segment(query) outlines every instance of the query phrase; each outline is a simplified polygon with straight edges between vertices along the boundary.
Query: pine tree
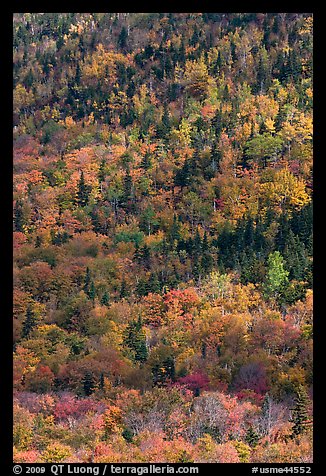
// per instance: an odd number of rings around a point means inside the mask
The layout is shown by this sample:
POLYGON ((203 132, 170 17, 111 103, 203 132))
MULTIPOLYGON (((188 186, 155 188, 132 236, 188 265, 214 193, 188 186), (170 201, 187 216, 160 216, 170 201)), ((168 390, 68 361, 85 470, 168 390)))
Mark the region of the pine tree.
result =
POLYGON ((122 437, 129 443, 131 443, 133 440, 133 436, 134 436, 132 431, 128 428, 125 428, 122 432, 122 437))
POLYGON ((304 433, 307 432, 309 424, 308 410, 309 400, 307 393, 303 386, 300 386, 297 392, 297 395, 295 399, 294 406, 292 410, 292 416, 290 421, 293 423, 292 434, 292 438, 295 438, 304 433))
POLYGON ((136 293, 139 297, 146 296, 150 290, 149 288, 149 284, 145 278, 140 277, 137 283, 136 288, 136 293))
POLYGON ((193 244, 193 256, 198 258, 200 256, 202 249, 202 241, 198 230, 197 228, 193 244))
POLYGON ((104 182, 106 176, 106 172, 105 169, 106 163, 105 159, 101 159, 103 160, 101 161, 98 175, 98 179, 100 183, 104 182))
POLYGON ((81 171, 80 179, 78 184, 77 199, 77 204, 82 207, 84 207, 88 204, 90 192, 90 186, 86 185, 83 171, 81 171))
POLYGON ((289 239, 290 227, 289 221, 285 213, 282 213, 281 217, 280 218, 278 230, 277 234, 275 238, 275 243, 276 245, 278 250, 282 253, 289 239))
POLYGON ((14 225, 15 231, 22 232, 24 232, 25 225, 27 224, 26 216, 23 203, 21 200, 17 200, 14 209, 14 225))
POLYGON ((140 251, 141 255, 141 264, 147 269, 151 268, 150 267, 151 259, 151 252, 149 246, 146 244, 144 244, 140 251))
POLYGON ((145 154, 142 158, 140 166, 142 168, 145 170, 148 170, 151 166, 151 159, 150 154, 147 150, 145 154))
POLYGON ((252 425, 250 425, 247 430, 245 437, 245 442, 251 447, 253 448, 258 445, 257 444, 259 440, 259 436, 257 432, 254 429, 252 425))
POLYGON ((38 234, 35 241, 35 248, 40 248, 42 243, 42 240, 40 236, 38 234))
POLYGON ((86 294, 88 294, 91 281, 91 275, 89 267, 87 267, 86 270, 86 272, 84 280, 84 286, 83 288, 86 294))
POLYGON ((123 190, 123 194, 124 202, 127 203, 132 197, 132 193, 133 183, 129 167, 127 167, 125 177, 124 175, 123 190))
POLYGON ((220 50, 219 49, 217 59, 214 65, 213 72, 214 75, 218 75, 221 71, 222 65, 222 59, 220 50))
POLYGON ((148 280, 147 287, 148 291, 154 293, 159 293, 161 290, 161 285, 157 275, 157 273, 151 273, 151 274, 148 280))
POLYGON ((216 139, 213 143, 211 150, 211 167, 213 172, 215 173, 220 171, 221 152, 220 151, 217 140, 216 139))
POLYGON ((176 186, 180 186, 182 188, 191 184, 193 174, 192 165, 189 159, 186 159, 182 167, 176 171, 174 182, 176 186))
POLYGON ((171 356, 166 359, 164 363, 164 369, 165 367, 167 377, 173 381, 175 381, 175 365, 174 358, 171 356))
POLYGON ((22 338, 28 338, 31 332, 35 327, 37 322, 36 317, 31 305, 30 304, 27 308, 26 313, 26 317, 23 323, 22 330, 22 338))
POLYGON ((120 32, 118 39, 118 45, 121 49, 125 49, 127 45, 128 32, 125 26, 123 26, 120 32))
POLYGON ((81 71, 79 62, 77 62, 75 77, 75 82, 76 86, 79 86, 80 85, 81 77, 81 71))
POLYGON ((110 302, 110 297, 107 291, 106 290, 102 296, 101 300, 101 304, 104 306, 108 306, 110 302))
POLYGON ((178 241, 180 238, 180 224, 178 220, 176 215, 174 214, 173 218, 173 222, 170 230, 169 237, 169 241, 172 243, 174 243, 174 241, 178 241))
POLYGON ((82 380, 83 387, 83 391, 86 396, 90 396, 95 390, 96 386, 95 385, 95 380, 92 373, 89 371, 87 371, 84 376, 82 380))
POLYGON ((95 285, 93 280, 92 280, 89 287, 88 295, 90 299, 94 302, 96 295, 95 285))
POLYGON ((168 108, 166 104, 164 104, 164 106, 161 124, 158 125, 157 132, 159 137, 164 138, 170 133, 171 129, 169 114, 168 108))
POLYGON ((142 320, 139 315, 138 319, 133 321, 127 326, 124 343, 127 346, 134 351, 134 360, 142 363, 146 361, 148 357, 148 352, 146 344, 146 336, 142 326, 142 320))
POLYGON ((202 251, 201 264, 200 266, 202 271, 205 275, 209 274, 212 270, 213 266, 213 258, 211 255, 209 248, 208 240, 206 231, 205 231, 202 243, 202 251))
POLYGON ((120 292, 120 299, 125 298, 123 297, 127 297, 128 293, 126 282, 123 278, 121 285, 120 292))

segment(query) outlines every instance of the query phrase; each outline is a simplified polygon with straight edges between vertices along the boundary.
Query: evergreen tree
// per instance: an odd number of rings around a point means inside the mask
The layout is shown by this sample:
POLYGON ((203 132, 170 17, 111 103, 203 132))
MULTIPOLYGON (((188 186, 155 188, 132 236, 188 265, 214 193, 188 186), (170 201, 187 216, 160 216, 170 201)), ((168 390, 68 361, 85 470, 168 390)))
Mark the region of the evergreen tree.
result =
POLYGON ((127 285, 125 280, 123 278, 121 285, 120 292, 119 297, 120 295, 120 299, 127 297, 128 295, 127 285))
POLYGON ((125 26, 123 26, 119 34, 118 39, 118 45, 123 51, 127 46, 127 42, 128 34, 127 30, 125 26))
POLYGON ((169 234, 169 241, 172 243, 174 243, 174 241, 178 241, 180 238, 180 223, 175 213, 173 217, 173 221, 169 234))
POLYGON ((129 324, 127 327, 125 337, 124 344, 134 351, 134 360, 142 363, 146 361, 148 357, 148 352, 146 344, 146 336, 143 330, 141 316, 138 319, 131 322, 129 324))
POLYGON ((100 301, 103 306, 108 306, 110 302, 110 297, 107 291, 106 290, 102 296, 101 301, 100 301))
POLYGON ((26 315, 22 328, 22 338, 23 338, 27 339, 29 336, 32 330, 36 327, 37 321, 36 317, 31 305, 27 306, 26 315))
POLYGON ((149 284, 145 278, 140 277, 137 283, 136 288, 136 293, 139 297, 146 296, 148 293, 150 289, 149 288, 149 284))
POLYGON ((93 280, 92 280, 89 287, 88 295, 90 299, 94 302, 96 295, 95 285, 93 280))
POLYGON ((81 77, 81 71, 79 62, 78 61, 76 66, 75 81, 75 85, 78 86, 80 85, 81 77))
POLYGON ((208 242, 207 235, 206 231, 205 231, 202 243, 202 248, 201 265, 200 267, 202 271, 205 275, 209 274, 212 270, 213 266, 213 258, 211 255, 208 242))
POLYGON ((42 244, 42 240, 40 236, 38 234, 36 237, 35 244, 35 248, 40 248, 42 244))
POLYGON ((93 372, 87 371, 84 376, 82 380, 83 387, 83 391, 86 396, 90 396, 95 390, 96 386, 94 377, 92 373, 93 372))
POLYGON ((309 265, 309 260, 305 248, 304 244, 300 241, 298 236, 294 235, 294 234, 290 228, 288 238, 284 250, 284 257, 286 262, 286 266, 289 272, 289 279, 301 280, 305 278, 307 269, 309 265))
POLYGON ((84 281, 84 286, 83 288, 86 294, 88 294, 90 285, 92 280, 91 279, 91 275, 89 267, 87 267, 86 270, 84 281))
POLYGON ((158 125, 157 129, 157 133, 158 137, 162 138, 166 138, 170 132, 171 128, 169 114, 168 108, 166 104, 164 104, 162 119, 160 124, 158 125))
POLYGON ((145 245, 140 249, 140 261, 143 266, 147 269, 151 268, 150 267, 151 259, 151 254, 149 246, 147 244, 143 244, 145 245))
POLYGON ((149 152, 147 150, 145 154, 142 158, 140 166, 142 168, 145 170, 148 170, 151 166, 151 157, 149 152))
POLYGON ((99 182, 101 183, 105 181, 106 173, 105 166, 106 168, 106 163, 105 159, 102 159, 99 170, 98 177, 99 182))
POLYGON ((171 356, 164 361, 164 367, 166 371, 167 378, 171 379, 171 381, 175 381, 175 365, 174 358, 171 356))
POLYGON ((154 293, 160 293, 161 289, 161 284, 158 278, 157 273, 151 273, 147 284, 148 291, 154 293))
POLYGON ((286 214, 282 213, 281 217, 280 217, 278 230, 277 234, 275 238, 275 242, 277 249, 281 252, 283 252, 287 243, 289 238, 290 228, 290 224, 286 214))
POLYGON ((186 159, 182 167, 176 171, 174 182, 176 186, 180 186, 182 188, 191 185, 194 175, 195 175, 194 164, 190 159, 186 159))
POLYGON ((213 143, 211 150, 211 168, 214 174, 220 171, 221 152, 220 151, 217 140, 216 139, 213 143))
POLYGON ((292 433, 292 437, 295 438, 304 433, 308 431, 309 423, 308 411, 309 399, 307 393, 303 386, 299 386, 292 411, 291 421, 293 424, 292 433))
POLYGON ((207 344, 204 342, 203 341, 201 348, 201 354, 203 359, 206 359, 207 355, 207 344))
MULTIPOLYGON (((215 115, 212 120, 212 126, 215 133, 216 138, 215 143, 216 144, 215 147, 216 147, 218 142, 220 138, 220 136, 224 126, 222 110, 221 107, 218 110, 217 108, 215 115)), ((226 89, 228 93, 227 85, 226 88, 226 89)))
POLYGON ((247 430, 245 437, 245 442, 251 447, 253 448, 258 445, 257 444, 259 440, 259 436, 257 432, 255 430, 252 425, 250 425, 247 430))
POLYGON ((132 197, 133 182, 131 176, 129 167, 127 167, 125 177, 124 175, 123 190, 123 197, 124 203, 127 203, 132 197))
POLYGON ((86 185, 83 171, 81 171, 80 179, 78 184, 77 199, 77 204, 82 207, 84 207, 88 204, 91 186, 86 185))
POLYGON ((22 201, 21 200, 17 200, 15 205, 14 208, 14 227, 15 231, 21 232, 25 232, 25 227, 27 223, 27 219, 24 205, 22 201))

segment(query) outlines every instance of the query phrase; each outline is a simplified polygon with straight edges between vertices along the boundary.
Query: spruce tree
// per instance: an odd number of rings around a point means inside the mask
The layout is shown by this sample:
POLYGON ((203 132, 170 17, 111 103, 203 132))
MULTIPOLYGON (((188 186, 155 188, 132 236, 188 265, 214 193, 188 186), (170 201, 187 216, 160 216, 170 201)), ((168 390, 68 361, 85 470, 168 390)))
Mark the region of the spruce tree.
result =
POLYGON ((123 26, 120 32, 118 39, 118 45, 121 49, 125 49, 127 45, 127 42, 128 34, 127 30, 125 26, 123 26))
POLYGON ((81 172, 80 179, 78 184, 77 199, 77 204, 82 207, 84 207, 88 204, 90 191, 90 187, 85 183, 84 174, 82 170, 81 172))
POLYGON ((209 274, 212 270, 213 266, 213 259, 210 252, 209 247, 206 230, 205 232, 202 243, 202 249, 201 266, 200 266, 202 271, 205 275, 209 274))
POLYGON ((303 386, 299 386, 292 411, 291 422, 293 423, 292 432, 292 438, 296 438, 300 435, 304 433, 308 430, 309 421, 308 412, 309 399, 306 391, 303 386))
POLYGON ((26 217, 24 211, 24 206, 22 201, 21 200, 17 200, 14 209, 14 225, 15 231, 22 232, 24 232, 24 228, 27 222, 26 217))
POLYGON ((147 151, 142 158, 140 166, 142 168, 145 170, 148 170, 151 166, 151 160, 150 153, 147 151))
POLYGON ((26 313, 26 317, 23 323, 22 330, 22 338, 28 338, 31 332, 35 327, 37 322, 34 311, 33 310, 31 305, 30 304, 27 308, 26 313))
POLYGON ((127 297, 128 293, 126 282, 123 278, 120 289, 120 299, 127 297))
POLYGON ((101 161, 98 175, 98 179, 100 183, 104 182, 106 176, 106 172, 105 169, 106 163, 105 159, 101 159, 103 160, 101 161))
POLYGON ((105 380, 103 372, 101 372, 100 376, 99 387, 102 391, 104 387, 105 380))
POLYGON ((126 169, 126 173, 124 177, 123 186, 123 198, 125 203, 127 203, 132 197, 133 182, 132 179, 130 172, 129 165, 126 169))
POLYGON ((180 225, 176 215, 174 214, 173 218, 173 222, 170 230, 169 237, 169 241, 172 243, 174 243, 174 241, 178 241, 180 238, 180 225))
POLYGON ((134 353, 134 360, 142 363, 146 361, 148 357, 148 352, 146 344, 146 336, 142 326, 142 320, 139 315, 138 319, 133 321, 127 326, 124 343, 131 349, 132 349, 134 353))
POLYGON ((35 241, 35 248, 40 248, 42 243, 42 240, 40 236, 38 234, 35 241))
POLYGON ((247 430, 245 437, 245 441, 249 446, 253 448, 256 447, 259 440, 259 436, 257 432, 255 430, 252 425, 250 425, 247 430))
POLYGON ((94 302, 95 301, 96 293, 94 281, 92 280, 89 287, 88 295, 90 299, 94 302))
POLYGON ((136 294, 140 297, 148 295, 149 289, 148 283, 145 278, 141 277, 140 277, 137 283, 136 288, 136 294))
POLYGON ((84 376, 82 380, 83 387, 83 391, 86 396, 90 396, 95 390, 95 380, 92 373, 93 372, 87 371, 84 376))
POLYGON ((147 287, 149 292, 155 293, 159 293, 161 290, 161 285, 157 275, 157 273, 151 273, 151 274, 148 280, 147 287))
POLYGON ((107 291, 106 290, 102 296, 101 300, 101 304, 104 306, 108 306, 108 305, 110 302, 110 297, 107 291))
POLYGON ((203 359, 206 359, 207 353, 207 344, 204 342, 203 341, 201 348, 201 354, 203 359))
POLYGON ((88 294, 90 285, 91 283, 91 275, 89 267, 87 267, 86 270, 86 272, 84 280, 84 288, 83 288, 86 294, 88 294))

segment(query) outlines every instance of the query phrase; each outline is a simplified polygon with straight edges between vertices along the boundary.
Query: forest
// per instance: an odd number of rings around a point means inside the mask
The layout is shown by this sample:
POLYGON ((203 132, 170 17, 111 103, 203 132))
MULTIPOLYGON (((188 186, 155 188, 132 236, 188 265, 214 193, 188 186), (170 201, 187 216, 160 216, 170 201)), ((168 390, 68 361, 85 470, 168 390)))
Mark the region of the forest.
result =
POLYGON ((63 462, 274 463, 312 463, 313 343, 313 204, 313 84, 313 18, 311 13, 15 13, 13 17, 13 269, 14 461, 21 463, 63 462))

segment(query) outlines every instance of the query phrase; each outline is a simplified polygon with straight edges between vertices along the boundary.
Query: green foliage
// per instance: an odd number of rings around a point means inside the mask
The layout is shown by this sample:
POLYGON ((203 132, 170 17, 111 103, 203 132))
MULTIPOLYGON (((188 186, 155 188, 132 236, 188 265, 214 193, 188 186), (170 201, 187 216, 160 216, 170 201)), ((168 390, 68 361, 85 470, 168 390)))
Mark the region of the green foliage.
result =
POLYGON ((126 329, 125 334, 124 344, 131 349, 134 353, 134 360, 142 363, 146 361, 148 356, 148 352, 146 344, 146 336, 142 324, 140 316, 137 321, 133 321, 128 325, 126 329))
POLYGON ((264 285, 264 291, 267 297, 277 297, 281 291, 284 285, 288 282, 288 278, 289 272, 285 269, 285 265, 284 260, 280 252, 276 251, 268 256, 267 268, 266 279, 264 285))
POLYGON ((265 133, 254 138, 247 142, 245 152, 248 158, 261 163, 266 167, 269 160, 277 160, 279 154, 282 149, 283 141, 279 136, 273 136, 267 133, 265 133))
POLYGON ((306 391, 303 387, 299 387, 297 393, 292 411, 291 422, 293 423, 292 432, 292 437, 296 438, 300 435, 307 432, 309 428, 309 420, 308 411, 309 399, 306 391))
POLYGON ((88 204, 90 191, 91 191, 91 187, 87 185, 86 185, 83 172, 82 170, 80 177, 79 184, 78 182, 77 200, 77 204, 82 207, 84 207, 88 204))

